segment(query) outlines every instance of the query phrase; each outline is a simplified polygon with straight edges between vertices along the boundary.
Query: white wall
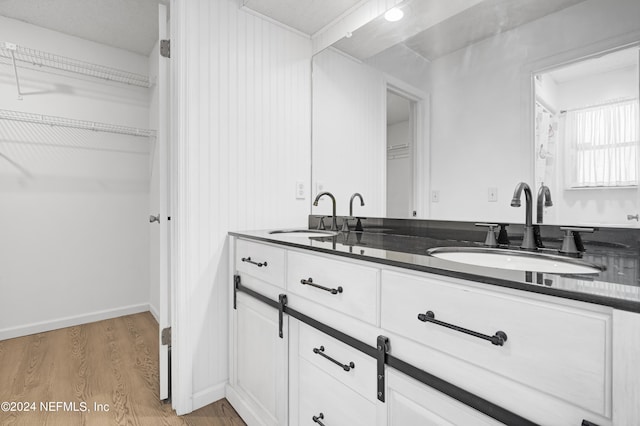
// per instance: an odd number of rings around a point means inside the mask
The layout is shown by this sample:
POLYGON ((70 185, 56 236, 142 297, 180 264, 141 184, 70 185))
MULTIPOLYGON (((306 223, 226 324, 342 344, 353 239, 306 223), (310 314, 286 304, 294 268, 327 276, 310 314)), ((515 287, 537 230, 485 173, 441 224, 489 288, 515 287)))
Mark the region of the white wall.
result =
MULTIPOLYGON (((381 72, 331 49, 327 49, 313 57, 313 185, 314 197, 320 190, 320 183, 324 191, 330 191, 336 198, 338 215, 348 215, 349 198, 357 191, 364 197, 365 206, 353 210, 359 215, 376 217, 385 216, 386 158, 386 85, 381 72)), ((323 197, 317 206, 312 209, 313 214, 332 215, 332 204, 330 199, 323 197)))
MULTIPOLYGON (((148 309, 148 215, 149 142, 141 138, 0 120, 0 289, 0 339, 16 336, 148 309)), ((19 70, 24 99, 18 101, 11 67, 3 63, 0 67, 0 108, 144 128, 148 125, 148 90, 101 82, 89 78, 64 76, 54 72, 19 70)), ((147 73, 147 58, 131 53, 68 36, 0 16, 0 39, 66 56, 143 73, 147 73)))
POLYGON ((227 327, 228 291, 231 285, 227 251, 227 231, 234 230, 306 226, 310 203, 310 88, 311 39, 238 9, 236 0, 192 0, 171 3, 172 37, 176 43, 172 48, 172 72, 178 85, 175 101, 176 135, 172 161, 179 166, 172 217, 175 260, 172 285, 176 291, 174 302, 178 308, 173 346, 178 348, 176 393, 174 402, 178 413, 188 412, 224 396, 224 385, 228 378, 227 363, 227 327), (295 181, 302 181, 307 189, 304 201, 295 199, 295 181))
POLYGON ((531 138, 530 99, 530 85, 529 74, 537 64, 551 66, 553 59, 562 62, 579 57, 615 38, 640 31, 640 2, 633 0, 598 1, 590 0, 496 36, 436 60, 432 63, 431 168, 431 188, 440 191, 440 202, 431 204, 432 219, 524 222, 524 210, 508 206, 513 191, 518 181, 533 181, 531 138), (489 202, 487 198, 488 187, 498 187, 498 202, 489 202))

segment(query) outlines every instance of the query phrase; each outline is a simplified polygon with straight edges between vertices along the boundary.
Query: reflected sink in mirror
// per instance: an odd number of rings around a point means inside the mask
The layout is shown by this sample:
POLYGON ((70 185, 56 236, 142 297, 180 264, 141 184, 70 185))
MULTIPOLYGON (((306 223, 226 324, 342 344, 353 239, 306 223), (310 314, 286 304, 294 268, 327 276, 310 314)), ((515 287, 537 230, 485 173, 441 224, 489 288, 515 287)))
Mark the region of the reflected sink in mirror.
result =
POLYGON ((308 238, 321 237, 327 237, 334 236, 339 233, 335 231, 319 230, 297 229, 299 230, 275 230, 268 233, 271 234, 275 234, 283 236, 292 237, 298 237, 302 238, 304 237, 308 238))
POLYGON ((482 248, 472 247, 441 247, 427 250, 428 255, 445 260, 472 265, 511 270, 548 273, 563 274, 590 274, 599 273, 607 268, 606 267, 579 260, 556 255, 505 249, 482 248))

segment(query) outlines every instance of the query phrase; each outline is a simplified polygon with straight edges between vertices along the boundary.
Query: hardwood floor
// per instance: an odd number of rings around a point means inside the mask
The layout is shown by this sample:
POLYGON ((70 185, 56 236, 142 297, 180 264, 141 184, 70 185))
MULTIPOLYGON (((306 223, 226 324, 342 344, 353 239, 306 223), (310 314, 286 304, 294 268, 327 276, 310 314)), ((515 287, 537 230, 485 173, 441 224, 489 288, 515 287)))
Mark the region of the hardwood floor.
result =
POLYGON ((151 314, 147 312, 8 340, 0 341, 0 402, 8 402, 21 411, 6 411, 4 404, 0 412, 0 425, 58 425, 63 426, 86 425, 186 425, 233 426, 245 424, 226 400, 216 402, 185 416, 178 417, 169 405, 159 401, 158 368, 158 331, 157 324, 151 314), (25 411, 23 406, 26 402, 30 411, 25 411))

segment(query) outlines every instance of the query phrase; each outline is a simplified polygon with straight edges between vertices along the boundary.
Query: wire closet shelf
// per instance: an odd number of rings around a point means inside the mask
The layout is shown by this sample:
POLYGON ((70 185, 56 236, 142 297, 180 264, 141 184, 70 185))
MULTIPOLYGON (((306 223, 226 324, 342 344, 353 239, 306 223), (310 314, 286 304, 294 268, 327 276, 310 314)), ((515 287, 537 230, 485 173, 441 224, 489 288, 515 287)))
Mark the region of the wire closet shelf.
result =
POLYGON ((16 67, 18 66, 30 69, 42 70, 44 68, 59 70, 71 73, 84 75, 109 81, 148 88, 152 86, 148 76, 106 66, 83 61, 30 48, 25 47, 8 42, 0 42, 0 57, 4 63, 13 64, 17 76, 17 72, 16 67))
POLYGON ((0 120, 7 120, 45 125, 56 126, 78 129, 112 133, 134 136, 152 138, 156 137, 156 131, 149 129, 143 129, 97 122, 86 121, 61 117, 37 114, 0 109, 0 120))

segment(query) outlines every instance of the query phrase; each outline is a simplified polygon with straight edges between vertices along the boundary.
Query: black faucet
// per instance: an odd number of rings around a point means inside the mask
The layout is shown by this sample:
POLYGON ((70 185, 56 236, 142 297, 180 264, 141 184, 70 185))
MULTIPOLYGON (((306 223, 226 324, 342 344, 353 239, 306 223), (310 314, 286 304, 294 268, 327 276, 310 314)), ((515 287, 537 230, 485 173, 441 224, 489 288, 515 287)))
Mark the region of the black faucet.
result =
MULTIPOLYGON (((356 197, 360 197, 361 206, 365 205, 362 195, 358 193, 354 193, 351 197, 350 202, 349 213, 350 217, 353 217, 353 201, 356 197)), ((362 217, 357 217, 357 221, 355 229, 356 232, 363 232, 363 229, 361 221, 362 217)))
POLYGON ((365 204, 362 195, 359 193, 355 193, 351 196, 349 204, 349 216, 352 217, 353 217, 353 202, 356 197, 360 198, 361 206, 364 206, 365 204))
POLYGON ((544 202, 544 206, 547 207, 553 206, 553 203, 551 197, 550 189, 542 183, 539 189, 537 197, 537 224, 543 224, 543 200, 544 202))
POLYGON ((336 216, 336 201, 334 196, 329 192, 322 192, 316 196, 314 203, 313 201, 313 206, 318 206, 318 202, 321 197, 325 195, 329 196, 331 198, 332 202, 332 221, 331 230, 334 231, 338 231, 337 221, 336 216))
POLYGON ((525 208, 525 223, 523 239, 522 243, 520 247, 521 249, 533 251, 537 250, 534 235, 534 230, 532 224, 532 196, 530 188, 525 182, 520 182, 515 188, 511 204, 512 207, 521 207, 521 200, 520 200, 522 191, 524 190, 526 203, 525 208))

